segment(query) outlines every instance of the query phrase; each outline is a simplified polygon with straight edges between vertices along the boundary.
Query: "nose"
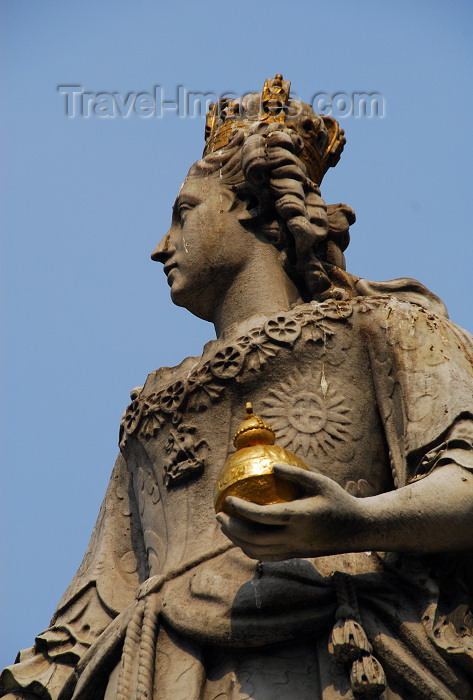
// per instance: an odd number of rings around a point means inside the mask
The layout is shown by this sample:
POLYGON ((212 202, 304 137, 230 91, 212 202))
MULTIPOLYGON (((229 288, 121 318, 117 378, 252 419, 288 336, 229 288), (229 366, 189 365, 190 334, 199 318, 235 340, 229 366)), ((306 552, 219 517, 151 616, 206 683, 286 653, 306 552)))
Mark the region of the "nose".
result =
POLYGON ((161 240, 153 251, 150 258, 154 261, 161 262, 163 265, 169 257, 174 251, 174 249, 170 243, 170 230, 161 240))

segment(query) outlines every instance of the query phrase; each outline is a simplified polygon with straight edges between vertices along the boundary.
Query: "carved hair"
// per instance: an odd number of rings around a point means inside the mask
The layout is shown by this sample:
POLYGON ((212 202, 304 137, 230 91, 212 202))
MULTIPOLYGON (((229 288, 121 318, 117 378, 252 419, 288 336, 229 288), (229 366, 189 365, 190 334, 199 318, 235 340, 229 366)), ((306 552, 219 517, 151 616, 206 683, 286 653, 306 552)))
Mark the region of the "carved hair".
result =
POLYGON ((303 147, 303 142, 297 131, 281 123, 259 121, 247 131, 236 129, 227 146, 211 154, 194 164, 189 174, 218 175, 224 185, 229 186, 238 197, 247 203, 247 216, 240 220, 252 230, 260 233, 280 251, 284 267, 307 299, 328 289, 331 285, 326 269, 327 263, 345 269, 343 251, 349 243, 348 226, 356 220, 353 210, 346 205, 326 205, 316 184, 308 177, 306 167, 298 157, 303 147))

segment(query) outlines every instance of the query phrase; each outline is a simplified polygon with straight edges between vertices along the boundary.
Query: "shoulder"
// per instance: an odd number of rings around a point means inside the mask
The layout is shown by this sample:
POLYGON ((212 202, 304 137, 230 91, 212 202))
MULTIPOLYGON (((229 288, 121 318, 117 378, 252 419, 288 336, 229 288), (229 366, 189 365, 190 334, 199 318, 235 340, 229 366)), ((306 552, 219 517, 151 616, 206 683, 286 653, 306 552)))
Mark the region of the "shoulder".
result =
POLYGON ((448 318, 447 310, 441 299, 420 282, 411 278, 398 278, 380 282, 357 278, 353 283, 353 287, 357 296, 361 296, 366 298, 379 297, 390 297, 400 302, 405 302, 420 307, 429 313, 432 313, 442 317, 448 318))

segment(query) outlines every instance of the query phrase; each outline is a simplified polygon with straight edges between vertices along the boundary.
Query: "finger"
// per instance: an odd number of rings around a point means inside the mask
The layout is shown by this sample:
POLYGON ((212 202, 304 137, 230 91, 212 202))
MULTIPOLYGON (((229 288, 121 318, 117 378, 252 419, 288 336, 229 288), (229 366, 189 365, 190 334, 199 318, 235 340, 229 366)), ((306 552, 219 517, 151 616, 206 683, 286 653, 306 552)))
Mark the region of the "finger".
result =
POLYGON ((268 525, 284 525, 290 520, 291 514, 291 510, 289 505, 285 503, 267 505, 263 506, 235 497, 227 497, 225 502, 229 507, 230 511, 239 517, 257 523, 268 525))
POLYGON ((305 490, 312 494, 321 492, 328 478, 324 476, 295 466, 277 463, 273 467, 274 474, 279 477, 298 484, 305 490))
POLYGON ((297 555, 288 554, 284 546, 276 545, 262 545, 240 539, 233 534, 226 531, 222 526, 222 530, 227 537, 244 552, 244 554, 253 559, 264 561, 278 561, 286 559, 297 555))
POLYGON ((242 550, 245 555, 252 559, 263 562, 272 562, 283 561, 294 557, 292 555, 280 550, 269 551, 266 549, 256 550, 248 549, 241 547, 242 550))
POLYGON ((235 517, 229 516, 221 512, 217 518, 224 533, 232 538, 236 537, 240 540, 251 544, 268 545, 277 540, 281 532, 280 528, 275 529, 274 527, 264 525, 262 526, 235 517))

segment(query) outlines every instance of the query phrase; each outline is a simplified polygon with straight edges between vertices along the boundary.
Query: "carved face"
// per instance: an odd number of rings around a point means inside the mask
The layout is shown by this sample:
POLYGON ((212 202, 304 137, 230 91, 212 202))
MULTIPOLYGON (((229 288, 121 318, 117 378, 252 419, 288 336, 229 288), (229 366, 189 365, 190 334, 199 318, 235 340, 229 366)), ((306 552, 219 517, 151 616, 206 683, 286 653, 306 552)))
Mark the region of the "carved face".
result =
POLYGON ((190 175, 186 178, 174 205, 171 228, 152 253, 152 259, 163 263, 173 302, 186 308, 196 315, 206 320, 213 320, 215 308, 231 282, 247 263, 253 247, 254 236, 241 225, 238 217, 245 207, 228 189, 221 185, 218 175, 190 175))

